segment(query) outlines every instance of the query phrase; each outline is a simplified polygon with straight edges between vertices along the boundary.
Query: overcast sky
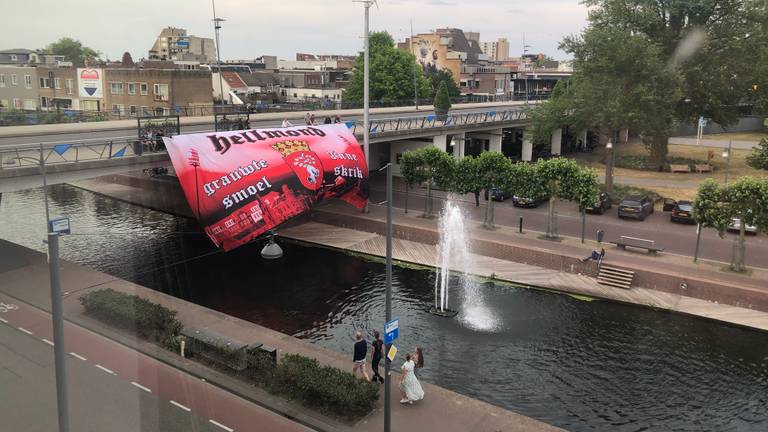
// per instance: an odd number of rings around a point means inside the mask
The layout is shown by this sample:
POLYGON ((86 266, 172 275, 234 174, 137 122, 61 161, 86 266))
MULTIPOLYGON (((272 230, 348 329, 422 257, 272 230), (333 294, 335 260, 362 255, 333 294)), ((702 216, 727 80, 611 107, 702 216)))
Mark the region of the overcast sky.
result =
MULTIPOLYGON (((13 7, 5 7, 0 48, 39 48, 63 36, 70 36, 101 52, 111 59, 119 59, 124 51, 129 51, 135 60, 145 56, 162 27, 170 26, 186 28, 191 35, 213 38, 211 1, 205 0, 16 0, 13 7)), ((576 0, 379 0, 379 8, 371 7, 371 30, 388 30, 396 40, 402 40, 409 35, 409 20, 413 19, 414 34, 441 27, 451 27, 480 32, 481 41, 491 41, 504 36, 510 41, 510 56, 517 56, 522 49, 523 32, 532 52, 542 52, 559 59, 568 57, 556 49, 563 36, 580 32, 586 24, 587 8, 576 0)), ((221 30, 222 59, 250 59, 264 54, 275 55, 283 59, 293 59, 296 52, 324 54, 353 54, 362 49, 363 5, 349 0, 216 0, 217 15, 226 19, 221 30)))

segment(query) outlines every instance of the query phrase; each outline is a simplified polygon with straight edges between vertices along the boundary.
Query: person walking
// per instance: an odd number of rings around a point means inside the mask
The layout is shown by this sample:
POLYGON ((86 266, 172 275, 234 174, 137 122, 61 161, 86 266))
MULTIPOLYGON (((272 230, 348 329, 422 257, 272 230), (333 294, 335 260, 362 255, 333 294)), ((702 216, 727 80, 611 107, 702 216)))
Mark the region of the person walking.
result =
POLYGON ((311 125, 312 117, 310 113, 308 112, 307 112, 304 118, 306 126, 307 125, 311 125))
POLYGON ((424 398, 424 392, 417 378, 414 373, 415 363, 414 363, 410 354, 406 354, 406 360, 401 369, 402 373, 399 385, 402 397, 400 403, 404 404, 406 403, 411 404, 415 401, 420 400, 424 398))
POLYGON ((365 369, 368 346, 367 341, 363 337, 362 331, 357 331, 355 336, 357 341, 354 345, 353 365, 353 374, 358 378, 358 371, 366 381, 371 381, 365 369))
POLYGON ((314 114, 311 114, 310 117, 308 125, 317 125, 316 119, 314 114))
POLYGON ((384 384, 384 379, 379 373, 379 364, 383 357, 384 353, 384 344, 380 337, 380 333, 376 330, 374 333, 374 340, 371 344, 372 348, 372 360, 373 380, 384 384))
POLYGON ((414 352, 413 359, 415 366, 414 370, 414 374, 418 377, 420 374, 421 369, 423 369, 424 365, 424 360, 423 351, 421 347, 417 346, 414 352))

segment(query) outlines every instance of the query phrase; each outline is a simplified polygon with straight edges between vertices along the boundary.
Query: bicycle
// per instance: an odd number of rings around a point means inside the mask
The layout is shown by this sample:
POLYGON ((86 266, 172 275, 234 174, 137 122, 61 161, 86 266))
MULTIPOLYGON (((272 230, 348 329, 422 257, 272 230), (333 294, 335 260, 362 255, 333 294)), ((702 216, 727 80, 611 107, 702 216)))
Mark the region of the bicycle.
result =
POLYGON ((9 311, 16 310, 20 309, 17 305, 13 304, 0 303, 0 313, 5 313, 9 311))

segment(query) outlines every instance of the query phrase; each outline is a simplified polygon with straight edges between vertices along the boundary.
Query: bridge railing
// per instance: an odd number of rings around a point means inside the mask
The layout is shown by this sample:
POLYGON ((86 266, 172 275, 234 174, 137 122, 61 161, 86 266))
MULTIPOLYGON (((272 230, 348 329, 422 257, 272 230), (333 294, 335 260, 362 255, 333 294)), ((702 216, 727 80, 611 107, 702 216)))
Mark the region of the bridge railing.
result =
MULTIPOLYGON (((137 139, 135 135, 106 139, 94 139, 60 142, 51 142, 13 146, 0 146, 0 170, 5 170, 39 166, 41 160, 47 165, 54 165, 139 156, 145 154, 166 152, 161 140, 152 139, 137 139)), ((526 110, 519 108, 501 110, 450 114, 443 119, 433 115, 425 115, 370 119, 370 133, 372 137, 389 132, 432 130, 465 126, 480 126, 491 123, 523 121, 527 119, 526 110)), ((362 134, 364 130, 364 121, 358 120, 345 123, 353 134, 362 134)))

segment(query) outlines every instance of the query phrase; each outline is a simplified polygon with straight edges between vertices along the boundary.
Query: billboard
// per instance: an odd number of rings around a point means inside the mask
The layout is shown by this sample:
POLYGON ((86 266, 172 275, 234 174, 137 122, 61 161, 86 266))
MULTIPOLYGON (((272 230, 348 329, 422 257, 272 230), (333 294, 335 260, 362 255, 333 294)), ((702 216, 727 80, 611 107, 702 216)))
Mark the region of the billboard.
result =
POLYGON ((103 69, 85 68, 77 68, 78 80, 78 93, 80 97, 103 98, 103 69))
POLYGON ((190 207, 213 242, 219 247, 230 250, 248 242, 288 220, 306 212, 319 202, 329 198, 339 198, 358 208, 363 208, 368 200, 368 169, 361 147, 345 124, 327 124, 329 125, 247 130, 180 135, 164 139, 174 168, 190 207))

